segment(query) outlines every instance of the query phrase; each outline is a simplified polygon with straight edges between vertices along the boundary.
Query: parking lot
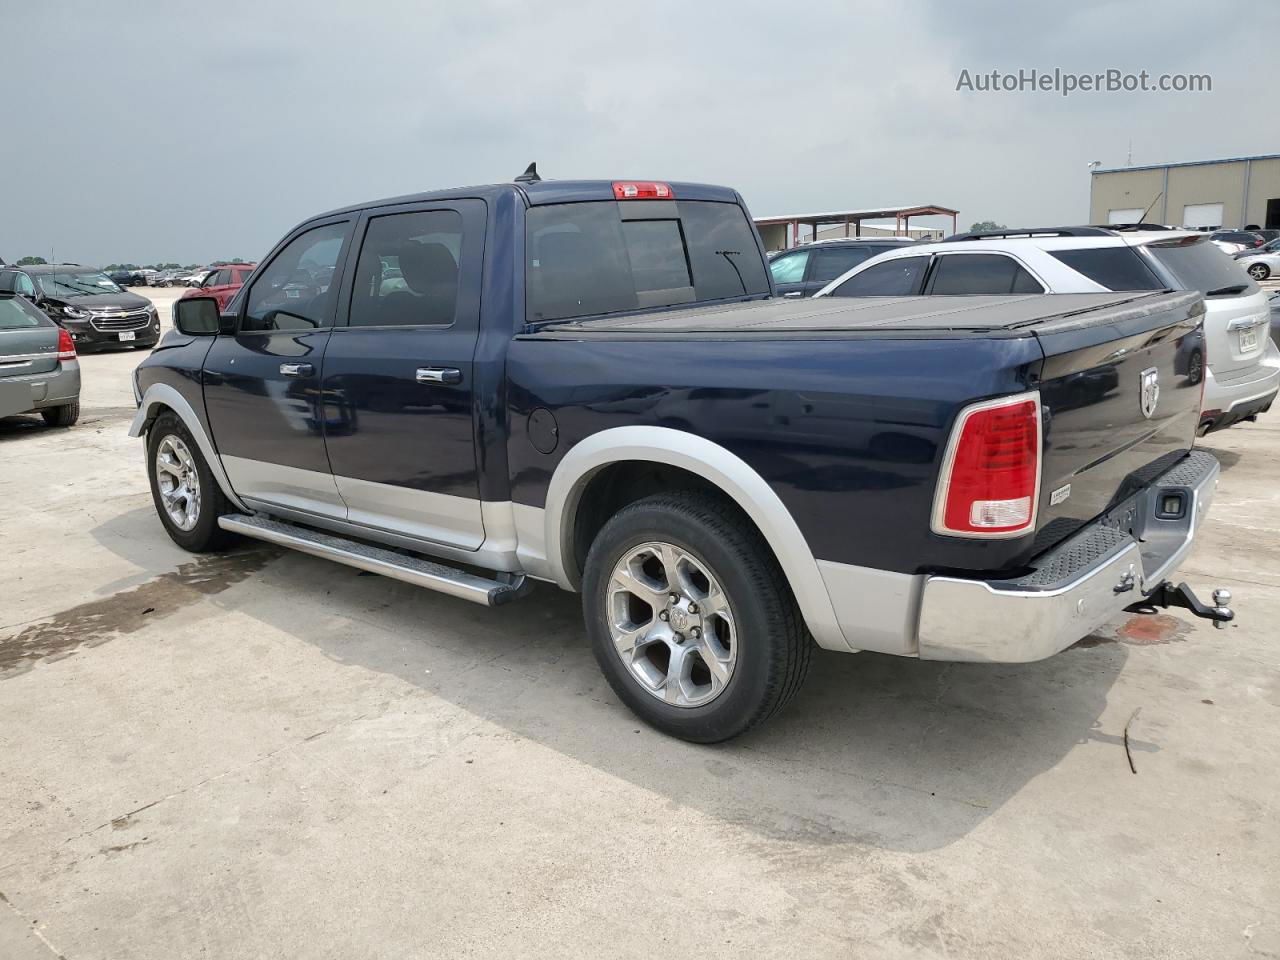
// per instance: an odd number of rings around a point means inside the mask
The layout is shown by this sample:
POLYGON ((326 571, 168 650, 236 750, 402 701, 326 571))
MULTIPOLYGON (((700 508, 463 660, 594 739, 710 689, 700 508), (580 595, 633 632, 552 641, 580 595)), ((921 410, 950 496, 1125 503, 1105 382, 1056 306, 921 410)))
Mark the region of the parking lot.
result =
MULTIPOLYGON (((1024 666, 948 664, 822 652, 799 699, 768 726, 720 747, 695 747, 643 728, 614 697, 589 653, 576 597, 543 584, 523 602, 492 610, 309 557, 249 543, 224 556, 193 557, 172 544, 154 515, 138 441, 125 436, 134 407, 129 378, 139 352, 85 355, 82 420, 70 430, 48 429, 36 415, 0 422, 0 958, 239 956, 292 957, 751 956, 1280 958, 1280 888, 1275 799, 1280 790, 1280 491, 1280 413, 1202 440, 1224 466, 1218 500, 1181 575, 1199 591, 1228 586, 1239 620, 1224 631, 1173 611, 1151 620, 1117 621, 1055 658, 1024 666)), ((149 291, 166 321, 176 290, 149 291)))

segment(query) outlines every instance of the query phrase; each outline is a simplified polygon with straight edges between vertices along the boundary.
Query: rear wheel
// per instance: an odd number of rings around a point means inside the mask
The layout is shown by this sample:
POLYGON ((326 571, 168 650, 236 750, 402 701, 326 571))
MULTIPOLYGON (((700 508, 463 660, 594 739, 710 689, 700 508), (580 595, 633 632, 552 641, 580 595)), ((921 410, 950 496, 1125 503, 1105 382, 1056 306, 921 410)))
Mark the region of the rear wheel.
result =
POLYGON ((584 578, 584 615, 596 658, 615 693, 647 723, 671 735, 694 742, 709 743, 729 739, 768 719, 793 697, 806 675, 813 646, 781 569, 760 534, 731 505, 711 496, 693 493, 652 496, 624 508, 605 525, 589 551, 584 578))
POLYGON ((69 427, 77 422, 80 411, 80 405, 78 400, 70 403, 42 410, 41 414, 47 425, 54 427, 69 427))
POLYGON ((229 544, 234 537, 217 525, 219 515, 231 512, 231 508, 217 483, 208 464, 187 428, 175 413, 163 413, 155 420, 148 433, 148 470, 153 499, 162 524, 175 543, 192 552, 215 551, 229 544))
POLYGON ((1248 273, 1253 279, 1261 281, 1269 278, 1271 270, 1265 263, 1252 263, 1248 268, 1248 273))

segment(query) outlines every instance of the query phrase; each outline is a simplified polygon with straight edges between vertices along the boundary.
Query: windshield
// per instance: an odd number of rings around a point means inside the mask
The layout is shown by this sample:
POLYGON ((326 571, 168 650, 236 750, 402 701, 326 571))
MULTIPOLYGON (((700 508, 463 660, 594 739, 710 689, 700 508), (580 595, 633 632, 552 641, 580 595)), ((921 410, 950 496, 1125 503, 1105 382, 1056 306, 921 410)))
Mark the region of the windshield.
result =
POLYGON ((61 272, 39 275, 35 278, 44 294, 50 297, 63 298, 123 292, 118 285, 101 272, 61 272))
POLYGON ((619 203, 615 200, 534 206, 526 215, 527 319, 532 322, 587 316, 736 297, 768 295, 770 287, 754 229, 739 204, 697 201, 619 203))
POLYGON ((43 326, 46 322, 42 314, 20 297, 0 296, 0 330, 7 330, 43 326))
POLYGON ((1243 296, 1256 293, 1259 289, 1237 261, 1224 254, 1212 243, 1201 237, 1183 237, 1145 244, 1144 249, 1173 277, 1179 289, 1199 291, 1207 297, 1228 296, 1243 296))

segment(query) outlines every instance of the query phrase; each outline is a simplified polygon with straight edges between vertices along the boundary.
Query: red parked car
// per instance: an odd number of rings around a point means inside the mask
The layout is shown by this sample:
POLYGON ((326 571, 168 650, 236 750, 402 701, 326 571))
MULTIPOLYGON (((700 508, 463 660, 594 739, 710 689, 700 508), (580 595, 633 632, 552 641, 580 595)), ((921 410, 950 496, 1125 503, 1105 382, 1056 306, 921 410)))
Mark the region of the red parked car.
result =
POLYGON ((211 296, 216 298, 219 310, 224 310, 232 297, 248 279, 256 265, 252 264, 225 264, 214 268, 199 286, 190 288, 183 293, 181 298, 200 296, 211 296))

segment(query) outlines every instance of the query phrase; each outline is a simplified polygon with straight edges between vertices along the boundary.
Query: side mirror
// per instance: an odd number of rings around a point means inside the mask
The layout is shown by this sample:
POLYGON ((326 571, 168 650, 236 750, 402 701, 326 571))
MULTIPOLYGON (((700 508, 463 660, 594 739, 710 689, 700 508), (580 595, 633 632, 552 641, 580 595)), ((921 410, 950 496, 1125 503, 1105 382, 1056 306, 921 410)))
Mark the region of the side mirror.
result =
POLYGON ((173 306, 174 322, 176 329, 184 335, 193 336, 213 336, 219 334, 219 311, 216 299, 212 297, 194 297, 176 300, 173 306))

